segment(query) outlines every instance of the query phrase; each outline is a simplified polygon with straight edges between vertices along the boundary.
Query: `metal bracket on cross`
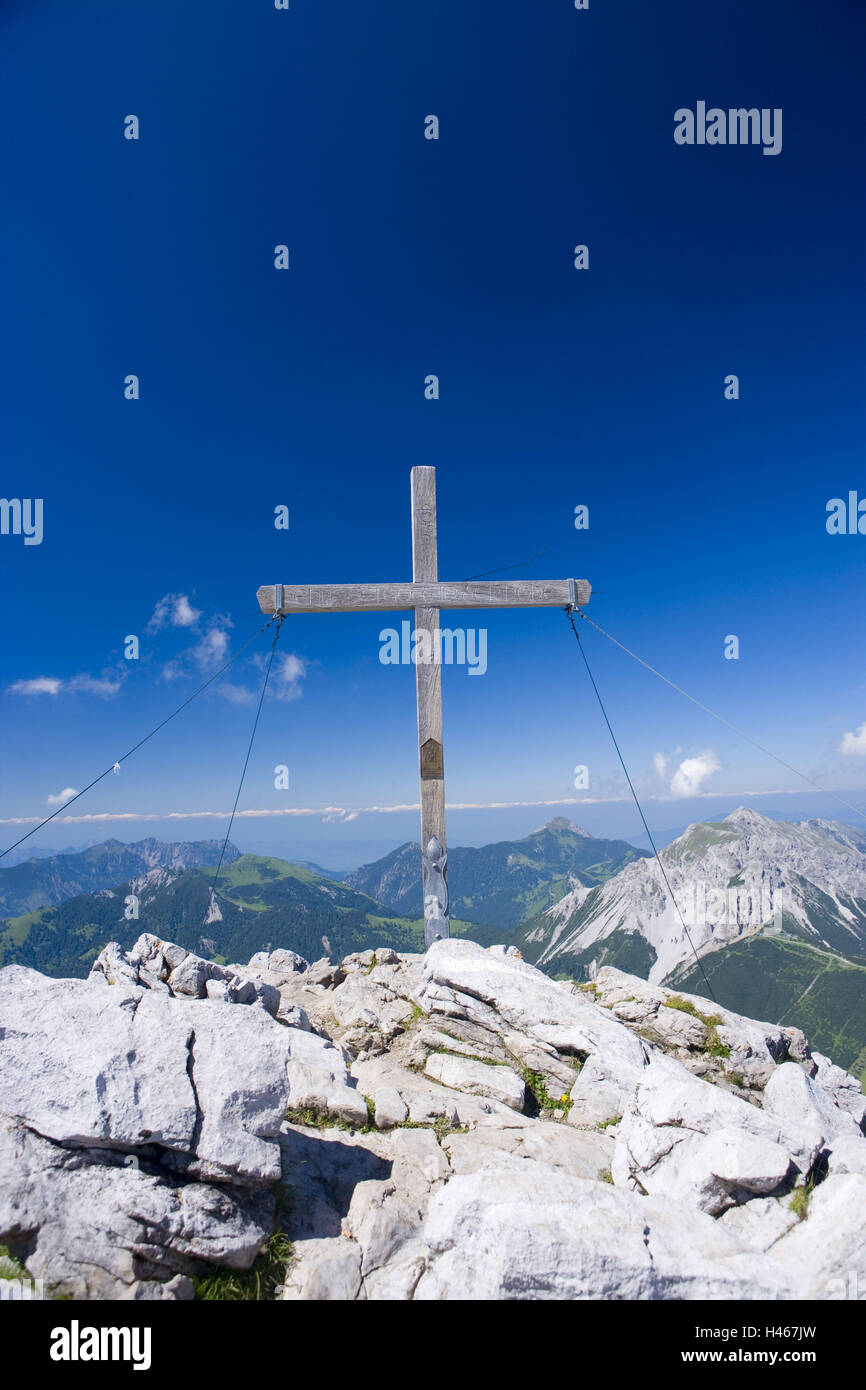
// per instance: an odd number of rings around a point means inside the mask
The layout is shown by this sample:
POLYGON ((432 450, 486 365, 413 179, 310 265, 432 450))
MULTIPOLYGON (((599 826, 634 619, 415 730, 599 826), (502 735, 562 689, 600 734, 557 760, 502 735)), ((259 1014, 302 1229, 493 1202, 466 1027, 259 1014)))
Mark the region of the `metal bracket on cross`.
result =
POLYGON ((422 852, 422 872, 425 924, 425 946, 429 947, 435 940, 446 938, 450 935, 449 897, 447 883, 447 854, 435 835, 429 841, 426 852, 422 852))

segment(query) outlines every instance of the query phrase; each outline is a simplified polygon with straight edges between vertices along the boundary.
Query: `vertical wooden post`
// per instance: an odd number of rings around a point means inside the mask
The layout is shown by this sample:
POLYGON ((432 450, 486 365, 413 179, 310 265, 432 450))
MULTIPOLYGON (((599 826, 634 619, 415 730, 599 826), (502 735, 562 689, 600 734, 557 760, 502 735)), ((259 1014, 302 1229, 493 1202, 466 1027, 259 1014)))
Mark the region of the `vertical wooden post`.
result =
MULTIPOLYGON (((414 611, 416 633, 429 633, 430 662, 416 661, 421 820, 422 876, 426 944, 450 935, 446 852, 441 670, 439 655, 439 609, 417 607, 414 611)), ((414 467, 411 471, 413 578, 414 582, 436 582, 438 578, 435 473, 434 467, 414 467)))

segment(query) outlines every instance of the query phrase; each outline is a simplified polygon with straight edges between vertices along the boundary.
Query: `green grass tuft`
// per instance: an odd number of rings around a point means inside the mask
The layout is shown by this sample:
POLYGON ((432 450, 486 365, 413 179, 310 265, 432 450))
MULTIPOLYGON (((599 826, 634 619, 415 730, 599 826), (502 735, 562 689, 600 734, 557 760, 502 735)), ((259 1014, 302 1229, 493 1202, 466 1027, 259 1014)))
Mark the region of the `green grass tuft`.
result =
POLYGON ((203 1301, 274 1301, 278 1287, 284 1282, 286 1269, 293 1254, 293 1244, 282 1231, 277 1231, 271 1237, 249 1271, 221 1270, 193 1278, 196 1299, 203 1301))

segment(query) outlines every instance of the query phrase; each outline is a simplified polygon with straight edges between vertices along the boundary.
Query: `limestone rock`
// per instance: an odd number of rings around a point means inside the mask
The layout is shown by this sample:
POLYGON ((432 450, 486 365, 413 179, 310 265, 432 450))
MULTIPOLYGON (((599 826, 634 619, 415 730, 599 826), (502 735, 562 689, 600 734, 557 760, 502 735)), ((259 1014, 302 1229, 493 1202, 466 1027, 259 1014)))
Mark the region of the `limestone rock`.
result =
POLYGON ((0 971, 0 1111, 59 1144, 84 1147, 159 1148, 215 1178, 244 1182, 268 1182, 280 1173, 276 1137, 286 1106, 288 1087, 285 1072, 288 1033, 260 1010, 239 1009, 213 1002, 196 1009, 161 994, 75 980, 53 980, 23 967, 12 966, 0 971), (69 1039, 86 1040, 86 1045, 70 1047, 69 1039))
POLYGON ((826 1141, 829 1147, 837 1137, 846 1134, 862 1138, 859 1125, 853 1115, 837 1106, 822 1087, 808 1077, 802 1069, 793 1063, 786 1063, 778 1067, 770 1079, 763 1093, 764 1111, 800 1126, 812 1136, 819 1148, 826 1141))
POLYGON ((523 1159, 505 1157, 469 1175, 456 1175, 432 1198, 423 1233, 430 1255, 414 1295, 419 1300, 516 1300, 772 1298, 791 1296, 791 1284, 781 1271, 774 1273, 767 1258, 749 1250, 710 1218, 663 1198, 642 1198, 523 1159))
MULTIPOLYGON (((179 1273, 189 1275, 202 1259, 240 1269, 248 1268, 272 1229, 274 1202, 270 1193, 194 1182, 183 1183, 165 1174, 125 1166, 119 1152, 62 1148, 21 1126, 0 1120, 0 1234, 4 1240, 27 1239, 27 1272, 77 1298, 154 1297, 155 1290, 134 1290, 137 1282, 164 1284, 179 1273)), ((176 1284, 167 1296, 188 1297, 188 1284, 176 1284)))
POLYGON ((375 1089, 371 1097, 374 1107, 375 1122, 378 1129, 383 1130, 390 1129, 404 1122, 408 1115, 408 1107, 395 1086, 384 1085, 375 1089))
POLYGON ((362 1094, 350 1085, 346 1063, 341 1051, 329 1042, 312 1033, 293 1030, 289 1033, 288 1089, 288 1105, 295 1111, 310 1109, 317 1113, 360 1126, 366 1124, 369 1118, 366 1103, 362 1094))
POLYGON ((314 985, 318 984, 327 987, 331 987, 341 982, 346 977, 340 965, 334 965, 328 958, 323 958, 318 961, 314 962, 304 974, 304 983, 314 985))
POLYGON ((252 956, 249 963, 250 967, 276 977, 291 978, 294 974, 306 972, 310 969, 309 962, 292 950, 280 949, 270 952, 259 952, 252 956))
POLYGON ((790 1205, 790 1197, 768 1197, 751 1200, 741 1205, 729 1207, 719 1219, 723 1225, 745 1244, 758 1251, 767 1251, 790 1230, 797 1225, 798 1219, 790 1205))
POLYGON ((849 1291, 852 1285, 860 1291, 854 1297, 861 1297, 866 1284, 866 1176, 859 1174, 830 1175, 814 1190, 809 1201, 807 1217, 771 1247, 770 1256, 797 1287, 797 1296, 809 1299, 840 1299, 851 1296, 849 1291))
POLYGON ((498 1101, 516 1111, 523 1111, 526 1099, 526 1085, 508 1066, 489 1066, 474 1060, 441 1053, 433 1053, 427 1058, 425 1073, 448 1087, 498 1101))
POLYGON ((836 1065, 822 1054, 813 1051, 811 1055, 816 1067, 813 1079, 832 1100, 835 1105, 851 1114, 860 1128, 866 1133, 866 1098, 863 1094, 861 1084, 857 1078, 836 1065))
POLYGON ((866 1177, 866 1138, 857 1138, 850 1134, 842 1134, 835 1139, 828 1160, 828 1170, 830 1174, 859 1174, 866 1177))

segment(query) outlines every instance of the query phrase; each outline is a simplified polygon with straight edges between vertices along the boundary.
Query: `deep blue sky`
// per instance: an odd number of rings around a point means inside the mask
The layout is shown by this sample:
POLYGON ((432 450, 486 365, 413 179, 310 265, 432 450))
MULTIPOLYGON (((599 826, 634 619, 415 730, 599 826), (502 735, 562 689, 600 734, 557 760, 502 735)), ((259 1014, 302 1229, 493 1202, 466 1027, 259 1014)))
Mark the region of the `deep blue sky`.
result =
MULTIPOLYGON (((828 536, 826 501, 866 487, 864 460, 864 7, 853 0, 736 0, 720 8, 689 0, 516 3, 298 0, 284 13, 267 0, 152 0, 145 6, 7 0, 0 8, 0 113, 4 199, 1 244, 3 496, 44 498, 44 543, 3 535, 2 819, 46 815, 48 797, 85 784, 195 688, 227 633, 229 650, 256 632, 259 583, 408 578, 410 466, 437 466, 441 578, 459 579, 546 553, 514 576, 588 577, 599 591, 587 611, 631 648, 816 779, 862 803, 866 753, 838 751, 866 722, 863 628, 865 536, 828 536), (783 150, 675 145, 673 111, 697 103, 783 108, 783 150), (183 594, 199 619, 147 631, 157 602, 183 594), (125 634, 141 636, 141 661, 122 660, 125 634), (574 244, 590 245, 590 271, 572 268, 574 244), (291 270, 273 269, 275 244, 290 245, 291 270), (124 116, 140 116, 141 140, 123 139, 124 116), (123 399, 126 374, 141 377, 141 400, 123 399), (741 400, 724 400, 723 378, 738 373, 741 400), (440 375, 441 400, 424 400, 426 374, 440 375), (590 530, 573 529, 575 504, 590 506, 590 530), (724 637, 740 636, 740 661, 723 659, 724 637), (291 509, 289 532, 272 527, 277 503, 291 509), (428 113, 442 122, 439 142, 422 138, 428 113), (26 693, 43 676, 57 693, 26 693)), ((306 672, 267 702, 241 805, 245 809, 399 806, 417 801, 413 670, 380 665, 378 633, 402 614, 291 619, 279 644, 306 672), (274 765, 290 766, 290 791, 273 789, 274 765)), ((445 747, 448 802, 489 804, 623 796, 622 779, 562 612, 467 614, 488 629, 488 672, 445 671, 445 747), (573 790, 576 763, 590 766, 590 793, 573 790)), ((797 808, 797 779, 737 740, 589 630, 586 645, 629 764, 659 829, 751 801, 756 807, 797 808), (671 798, 678 763, 703 756, 720 764, 699 786, 734 800, 671 798)), ((76 815, 134 813, 158 820, 53 822, 33 844, 222 833, 224 820, 165 820, 166 814, 231 808, 262 671, 240 662, 227 695, 214 689, 72 810, 76 815)), ((416 835, 416 814, 365 812, 344 825, 315 816, 242 819, 235 842, 338 864, 416 835)), ((637 817, 625 801, 451 814, 452 843, 527 831, 559 810, 605 833, 633 834, 637 817)), ((4 823, 2 845, 22 831, 4 823)))

